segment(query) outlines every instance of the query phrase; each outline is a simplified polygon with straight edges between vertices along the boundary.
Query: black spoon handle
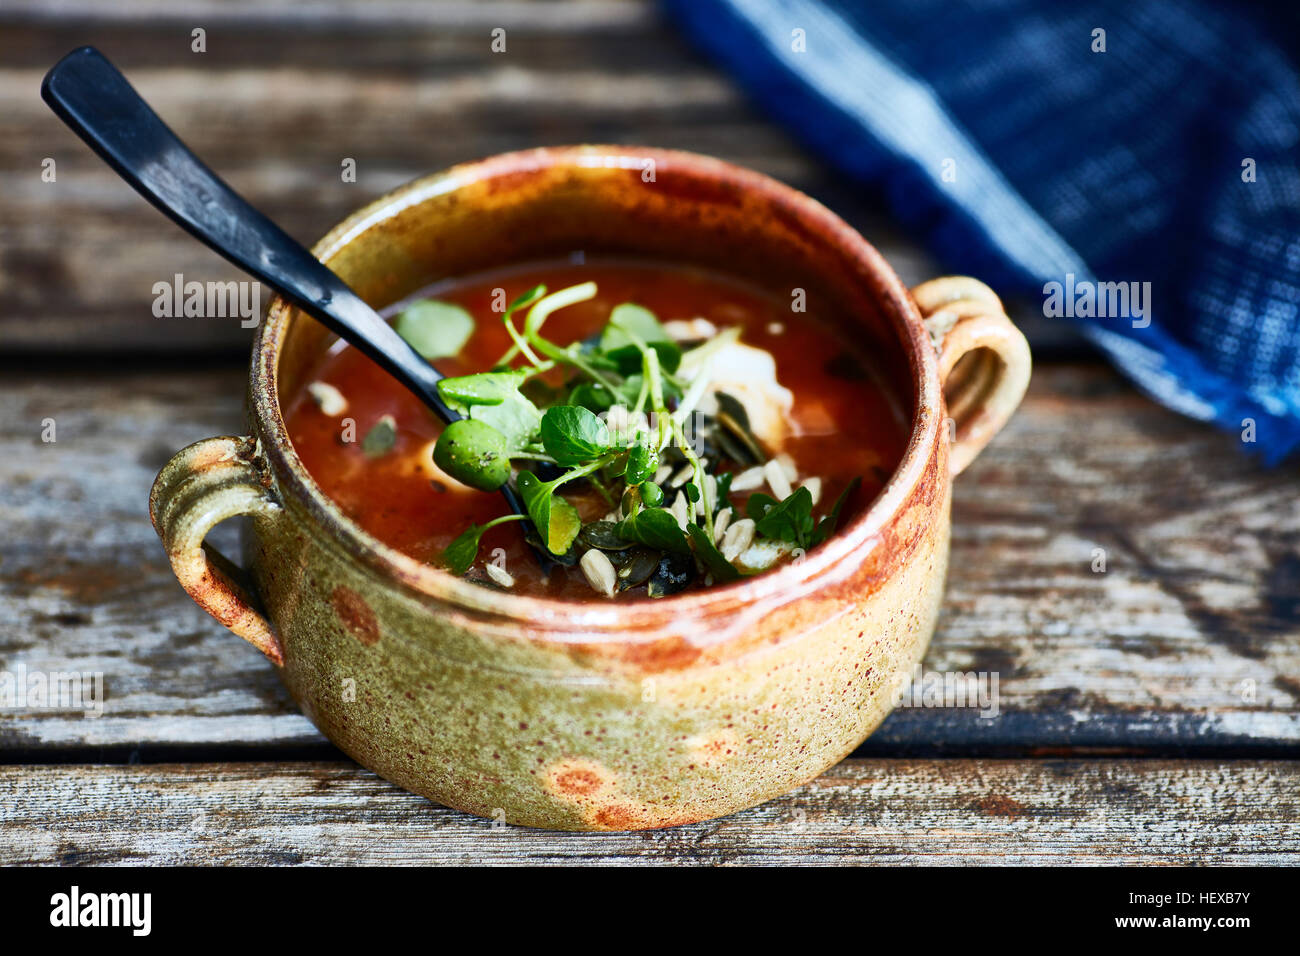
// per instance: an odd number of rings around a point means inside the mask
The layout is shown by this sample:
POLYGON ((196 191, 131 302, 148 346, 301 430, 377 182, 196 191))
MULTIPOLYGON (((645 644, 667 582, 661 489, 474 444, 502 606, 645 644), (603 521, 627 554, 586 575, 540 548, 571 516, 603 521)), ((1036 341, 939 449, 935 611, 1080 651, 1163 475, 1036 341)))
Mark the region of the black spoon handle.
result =
MULTIPOLYGON (((52 67, 42 82, 41 95, 51 109, 129 184, 190 234, 280 294, 374 360, 433 409, 445 423, 460 417, 444 403, 435 386, 442 376, 321 261, 240 196, 195 156, 156 114, 116 68, 96 49, 87 46, 74 50, 52 67)), ((516 492, 507 484, 500 489, 513 512, 527 514, 516 492)), ((553 564, 545 554, 534 549, 544 570, 553 564)))
POLYGON ((422 397, 445 422, 457 418, 434 389, 441 375, 327 267, 268 218, 244 200, 194 155, 156 114, 116 68, 93 47, 82 47, 68 54, 49 71, 42 84, 42 97, 58 116, 147 200, 196 238, 310 314, 357 347, 422 397))

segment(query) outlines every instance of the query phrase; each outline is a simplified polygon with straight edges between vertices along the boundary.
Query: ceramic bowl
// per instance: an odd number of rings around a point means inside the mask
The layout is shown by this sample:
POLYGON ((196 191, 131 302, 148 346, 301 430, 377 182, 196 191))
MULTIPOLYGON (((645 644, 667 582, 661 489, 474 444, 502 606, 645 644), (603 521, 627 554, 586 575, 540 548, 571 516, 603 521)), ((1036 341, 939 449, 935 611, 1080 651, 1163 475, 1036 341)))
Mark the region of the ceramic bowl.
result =
POLYGON ((1029 350, 993 293, 972 278, 941 278, 909 291, 872 245, 820 203, 765 176, 707 157, 655 149, 586 146, 535 150, 493 157, 412 182, 354 214, 323 238, 313 251, 372 305, 384 307, 441 278, 562 254, 628 254, 721 269, 778 290, 804 288, 810 309, 844 317, 908 416, 910 435, 903 458, 881 494, 830 540, 798 562, 732 585, 652 601, 568 603, 489 590, 398 553, 359 529, 315 485, 290 444, 281 408, 333 337, 281 299, 273 302, 257 336, 249 375, 247 434, 200 441, 178 453, 162 470, 151 493, 151 514, 179 581, 199 605, 266 655, 306 715, 343 751, 381 776, 443 805, 525 826, 582 830, 654 828, 705 820, 761 803, 815 777, 850 753, 888 714, 898 679, 922 659, 935 626, 948 560, 952 479, 1005 422, 1026 390, 1029 350), (236 514, 252 518, 243 569, 203 545, 209 529, 236 514))

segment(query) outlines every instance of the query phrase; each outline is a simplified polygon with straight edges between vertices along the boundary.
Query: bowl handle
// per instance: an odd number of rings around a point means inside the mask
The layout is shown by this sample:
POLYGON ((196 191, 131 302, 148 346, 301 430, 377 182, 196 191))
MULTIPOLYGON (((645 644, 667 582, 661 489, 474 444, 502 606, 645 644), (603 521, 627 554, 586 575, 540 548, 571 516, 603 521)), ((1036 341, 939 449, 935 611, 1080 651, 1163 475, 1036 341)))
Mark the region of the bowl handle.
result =
POLYGON ((193 600, 221 624, 259 649, 277 666, 284 664, 282 647, 267 617, 259 610, 248 575, 204 541, 207 533, 220 522, 240 514, 273 514, 282 512, 262 463, 256 441, 248 437, 219 437, 202 440, 180 451, 163 466, 150 492, 150 517, 165 547, 174 574, 193 600))
POLYGON ((951 422, 949 436, 951 442, 950 469, 953 476, 963 471, 1006 423, 1024 396, 1033 366, 1029 346, 1023 335, 1008 318, 998 297, 988 286, 970 277, 950 276, 926 281, 911 290, 938 353, 939 373, 951 422))

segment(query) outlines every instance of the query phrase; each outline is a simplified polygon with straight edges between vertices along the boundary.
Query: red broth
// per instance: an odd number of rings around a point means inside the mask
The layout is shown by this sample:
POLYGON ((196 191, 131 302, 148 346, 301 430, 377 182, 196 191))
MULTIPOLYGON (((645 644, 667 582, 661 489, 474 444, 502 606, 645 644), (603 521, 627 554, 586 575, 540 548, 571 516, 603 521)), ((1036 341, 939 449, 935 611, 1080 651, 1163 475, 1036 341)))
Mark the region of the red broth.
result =
MULTIPOLYGON (((719 327, 741 325, 741 341, 770 351, 776 359, 778 381, 793 392, 792 431, 783 448, 796 462, 801 477, 820 475, 824 485, 817 514, 823 514, 857 475, 863 483, 841 516, 841 528, 877 495, 901 458, 906 440, 906 421, 901 409, 843 334, 810 313, 792 313, 789 303, 732 278, 688 267, 612 260, 535 264, 438 284, 420 295, 458 303, 480 323, 459 356, 434 363, 447 376, 487 370, 512 344, 493 306, 503 288, 506 302, 541 282, 551 290, 595 280, 599 292, 594 299, 557 311, 547 320, 546 336, 561 344, 586 338, 602 328, 615 304, 636 301, 664 320, 705 317, 719 327)), ((439 565, 441 551, 472 522, 483 523, 506 512, 500 494, 480 492, 436 480, 422 461, 442 427, 427 408, 356 349, 341 342, 324 355, 304 382, 321 381, 337 387, 349 404, 341 417, 326 416, 304 388, 287 401, 286 418, 290 437, 309 474, 346 515, 375 538, 420 561, 439 565), (363 453, 360 440, 383 415, 392 415, 398 427, 395 447, 374 459, 363 453), (352 441, 344 440, 348 421, 354 422, 352 441)), ((588 585, 579 569, 559 567, 544 579, 516 522, 491 529, 483 538, 479 562, 502 556, 520 594, 572 600, 606 600, 588 585)), ((576 503, 585 521, 601 517, 609 507, 592 496, 576 503)), ((643 588, 617 599, 645 598, 643 588)))

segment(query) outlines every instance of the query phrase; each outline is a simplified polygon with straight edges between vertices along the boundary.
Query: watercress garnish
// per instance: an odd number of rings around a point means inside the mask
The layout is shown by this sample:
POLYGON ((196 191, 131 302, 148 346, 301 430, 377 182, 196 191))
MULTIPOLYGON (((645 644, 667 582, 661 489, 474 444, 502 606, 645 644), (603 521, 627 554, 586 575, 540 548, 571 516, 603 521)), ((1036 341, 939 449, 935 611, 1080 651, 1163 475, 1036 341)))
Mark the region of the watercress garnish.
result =
POLYGON ((517 486, 525 506, 546 548, 555 555, 566 553, 581 529, 581 520, 576 509, 563 497, 555 494, 555 489, 565 478, 544 483, 531 472, 523 471, 518 474, 517 486))
POLYGON ((624 474, 624 479, 630 485, 637 485, 648 482, 658 469, 660 461, 659 455, 650 442, 648 434, 641 433, 628 451, 624 474))
POLYGON ((434 446, 433 457, 438 467, 456 480, 480 490, 493 491, 499 489, 510 478, 511 466, 506 436, 490 425, 474 419, 461 419, 448 424, 434 446))
POLYGON ((440 395, 449 407, 468 418, 489 425, 505 437, 507 452, 512 456, 527 450, 535 436, 541 420, 541 413, 534 404, 518 390, 528 377, 525 371, 511 371, 483 373, 443 379, 437 385, 440 395))
POLYGON ((442 553, 443 559, 449 569, 458 575, 463 575, 473 564, 476 559, 482 536, 488 529, 507 522, 524 519, 522 515, 514 514, 507 514, 480 525, 472 524, 454 540, 442 553))
MULTIPOLYGON (((543 335, 546 320, 557 310, 594 298, 594 282, 551 292, 539 284, 511 301, 501 318, 513 345, 490 371, 444 379, 437 386, 442 397, 463 418, 445 428, 434 448, 434 461, 451 476, 475 488, 494 491, 513 479, 535 532, 526 533, 568 567, 593 548, 617 565, 620 588, 644 586, 651 597, 675 593, 706 573, 714 583, 733 581, 750 572, 726 559, 714 531, 725 532, 722 509, 740 510, 730 500, 731 473, 717 467, 726 459, 744 467, 767 456, 750 432, 742 403, 718 393, 719 412, 705 423, 708 458, 686 437, 697 403, 709 393, 709 363, 740 334, 731 328, 684 352, 650 310, 631 302, 617 305, 599 334, 563 347, 543 335), (587 524, 562 490, 579 479, 613 511, 587 524), (672 465, 673 482, 662 487, 653 480, 665 461, 672 465)), ((811 492, 802 487, 780 502, 758 491, 749 497, 748 510, 757 537, 805 548, 819 544, 834 531, 843 505, 857 484, 853 483, 819 522, 814 518, 811 492)), ((471 526, 444 551, 444 561, 455 573, 464 573, 476 560, 482 535, 489 527, 524 516, 508 515, 486 524, 471 526)), ((452 347, 449 340, 420 345, 429 352, 452 347)), ((418 329, 421 312, 406 320, 418 329)))
POLYGON ((545 412, 541 419, 540 436, 546 451, 557 463, 564 465, 577 465, 610 453, 610 434, 606 423, 585 407, 569 405, 552 407, 545 412))
POLYGON ((696 556, 717 583, 724 583, 738 579, 741 575, 740 571, 725 558, 704 530, 693 523, 686 528, 696 556))
POLYGON ((836 530, 842 509, 847 500, 854 494, 861 483, 862 478, 859 476, 854 478, 839 496, 828 515, 822 518, 811 536, 810 545, 815 546, 826 540, 836 530))
POLYGON ((600 338, 600 350, 622 372, 629 375, 639 370, 641 365, 641 343, 653 349, 658 355, 660 367, 671 374, 678 368, 682 355, 681 349, 669 336, 652 312, 638 304, 626 303, 617 306, 612 310, 610 320, 600 338))
POLYGON ((805 548, 814 529, 811 494, 807 488, 801 487, 779 502, 766 494, 756 493, 751 496, 747 504, 747 513, 756 523, 756 532, 762 536, 791 543, 805 548))
POLYGON ((624 519, 618 526, 618 531, 621 537, 630 542, 640 543, 656 550, 677 553, 690 553, 689 543, 675 516, 667 510, 659 507, 645 507, 624 519))

